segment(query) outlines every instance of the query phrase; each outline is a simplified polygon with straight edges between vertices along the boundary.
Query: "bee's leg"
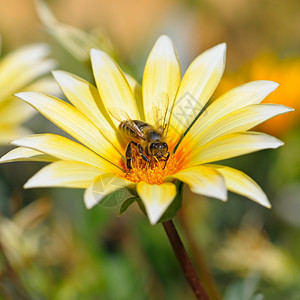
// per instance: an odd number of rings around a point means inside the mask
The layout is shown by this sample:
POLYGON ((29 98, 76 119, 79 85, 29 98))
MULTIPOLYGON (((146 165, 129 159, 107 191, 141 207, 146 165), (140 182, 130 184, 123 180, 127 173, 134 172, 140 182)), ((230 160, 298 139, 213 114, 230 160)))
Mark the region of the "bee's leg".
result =
POLYGON ((130 141, 127 146, 125 154, 126 156, 126 165, 128 170, 130 171, 132 168, 132 154, 131 150, 132 144, 135 146, 139 145, 136 142, 132 141, 130 141))
POLYGON ((147 156, 143 153, 143 149, 141 145, 139 144, 137 144, 138 148, 138 150, 140 154, 144 161, 145 160, 147 162, 149 162, 149 160, 147 156))
POLYGON ((163 169, 164 170, 166 166, 168 160, 170 156, 170 152, 168 152, 167 156, 163 158, 165 158, 165 161, 164 159, 165 163, 163 169))
POLYGON ((151 164, 153 156, 151 156, 149 162, 149 169, 151 166, 151 164))

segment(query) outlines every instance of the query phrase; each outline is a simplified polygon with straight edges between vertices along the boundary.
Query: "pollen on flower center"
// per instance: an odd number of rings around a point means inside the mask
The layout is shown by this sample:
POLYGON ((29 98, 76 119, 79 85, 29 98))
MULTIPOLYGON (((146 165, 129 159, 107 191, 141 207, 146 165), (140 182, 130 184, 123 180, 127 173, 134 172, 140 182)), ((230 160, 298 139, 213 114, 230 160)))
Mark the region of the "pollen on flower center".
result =
POLYGON ((166 176, 175 174, 179 170, 180 166, 179 160, 176 155, 171 154, 165 166, 165 161, 158 161, 153 157, 150 164, 142 159, 141 155, 134 149, 132 152, 132 168, 130 171, 126 170, 128 172, 123 176, 128 180, 134 182, 138 182, 142 181, 146 182, 150 184, 158 184, 158 185, 163 183, 166 176))

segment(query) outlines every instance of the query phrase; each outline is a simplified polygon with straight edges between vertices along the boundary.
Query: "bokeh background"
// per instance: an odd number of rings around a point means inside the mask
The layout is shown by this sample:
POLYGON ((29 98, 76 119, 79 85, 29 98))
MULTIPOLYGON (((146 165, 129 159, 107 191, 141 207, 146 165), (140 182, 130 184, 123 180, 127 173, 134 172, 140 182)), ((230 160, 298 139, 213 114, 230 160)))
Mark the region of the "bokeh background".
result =
MULTIPOLYGON (((266 102, 283 104, 295 108, 295 112, 267 121, 258 128, 283 140, 286 145, 276 150, 266 150, 224 162, 241 170, 253 178, 263 187, 273 206, 270 211, 240 196, 230 194, 228 204, 198 196, 185 189, 183 206, 175 221, 196 267, 203 271, 203 257, 214 278, 224 300, 300 299, 300 133, 299 122, 300 80, 300 4, 298 0, 228 0, 151 1, 139 0, 59 0, 45 1, 57 20, 52 24, 34 0, 0 0, 0 31, 2 42, 2 56, 24 45, 39 42, 48 43, 51 47, 51 57, 55 58, 59 69, 67 70, 93 82, 88 56, 88 48, 99 47, 111 53, 126 70, 140 81, 147 55, 158 36, 165 33, 171 37, 177 48, 183 71, 199 53, 221 42, 227 42, 227 61, 225 74, 213 98, 233 87, 252 80, 265 79, 280 82, 280 87, 267 98, 266 102), (75 39, 81 47, 70 46, 75 39), (58 31, 54 23, 65 30, 58 31)), ((194 299, 179 268, 161 225, 152 226, 134 204, 124 215, 118 216, 119 207, 108 203, 86 211, 82 199, 83 191, 72 189, 45 189, 25 190, 21 187, 43 164, 30 162, 0 165, 0 299, 113 299, 194 299)), ((39 114, 25 124, 35 133, 62 133, 39 114)), ((1 156, 13 147, 4 144, 0 150, 1 156)), ((222 299, 216 294, 213 299, 222 299)))

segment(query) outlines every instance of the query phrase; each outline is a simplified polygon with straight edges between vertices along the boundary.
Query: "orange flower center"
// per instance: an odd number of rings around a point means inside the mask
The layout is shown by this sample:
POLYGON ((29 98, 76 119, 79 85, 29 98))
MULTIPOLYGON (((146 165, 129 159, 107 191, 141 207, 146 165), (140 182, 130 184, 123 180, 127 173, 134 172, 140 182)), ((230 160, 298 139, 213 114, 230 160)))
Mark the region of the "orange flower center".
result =
MULTIPOLYGON (((132 170, 126 170, 124 161, 122 164, 127 172, 123 177, 133 182, 138 182, 142 181, 146 182, 150 184, 162 184, 164 181, 164 177, 175 174, 180 168, 181 163, 179 157, 175 154, 173 155, 171 154, 167 162, 163 161, 159 161, 153 156, 151 160, 151 165, 143 159, 136 149, 132 149, 132 170)), ((149 161, 151 157, 148 157, 149 161)))

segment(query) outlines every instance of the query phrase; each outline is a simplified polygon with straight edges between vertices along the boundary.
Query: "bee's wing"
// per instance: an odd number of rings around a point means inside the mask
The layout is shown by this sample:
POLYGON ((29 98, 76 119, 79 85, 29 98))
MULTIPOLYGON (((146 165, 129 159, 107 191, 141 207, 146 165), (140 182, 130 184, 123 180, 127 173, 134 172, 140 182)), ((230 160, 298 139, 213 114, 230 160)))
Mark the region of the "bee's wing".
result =
POLYGON ((170 114, 169 111, 169 98, 167 93, 161 93, 155 100, 155 104, 153 107, 153 119, 155 122, 155 126, 163 135, 163 133, 167 134, 168 125, 169 121, 170 114))
POLYGON ((109 108, 108 111, 111 116, 121 123, 122 122, 127 121, 126 124, 126 125, 142 139, 144 139, 144 135, 136 124, 130 117, 128 114, 128 113, 121 109, 117 108, 109 108))

